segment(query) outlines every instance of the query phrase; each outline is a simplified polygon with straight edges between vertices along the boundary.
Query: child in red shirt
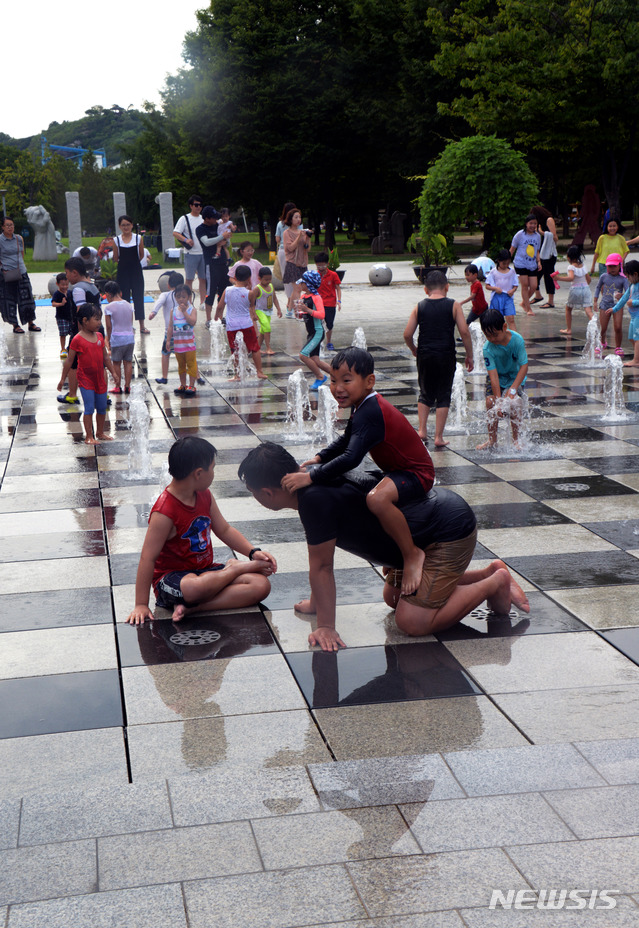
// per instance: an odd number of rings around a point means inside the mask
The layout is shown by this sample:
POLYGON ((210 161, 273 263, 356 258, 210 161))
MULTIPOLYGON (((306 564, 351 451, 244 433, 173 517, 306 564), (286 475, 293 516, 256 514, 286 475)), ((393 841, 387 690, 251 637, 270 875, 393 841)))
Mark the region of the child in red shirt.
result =
POLYGON ((78 361, 77 375, 84 406, 83 422, 86 434, 85 444, 96 445, 101 440, 114 440, 104 432, 107 404, 107 384, 104 372, 105 366, 116 380, 115 370, 106 350, 104 335, 100 332, 102 312, 96 304, 86 303, 77 307, 77 318, 80 331, 74 336, 69 345, 68 356, 64 364, 58 390, 61 390, 76 357, 78 361), (93 415, 96 411, 96 431, 94 437, 93 422, 93 415))
POLYGON ((206 440, 196 436, 188 436, 175 442, 169 451, 168 462, 172 480, 152 507, 136 578, 136 605, 126 621, 130 624, 141 624, 154 617, 149 607, 149 592, 153 585, 157 606, 173 610, 172 621, 179 622, 187 612, 237 609, 254 605, 267 596, 270 591, 269 576, 277 570, 277 564, 273 556, 252 545, 238 530, 229 525, 221 513, 209 489, 214 477, 216 449, 206 440), (232 558, 225 564, 214 563, 211 532, 236 552, 248 556, 248 562, 232 558))
POLYGON ((465 270, 465 276, 467 281, 470 285, 470 296, 459 304, 463 306, 467 301, 472 303, 471 309, 466 320, 468 326, 479 319, 481 315, 488 305, 484 293, 482 285, 478 277, 479 271, 476 265, 471 264, 465 270))
POLYGON ((337 273, 328 268, 329 255, 323 252, 315 255, 314 261, 321 278, 321 282, 318 291, 324 305, 327 344, 326 349, 331 351, 335 350, 332 341, 332 332, 335 318, 336 310, 341 310, 341 282, 337 273))

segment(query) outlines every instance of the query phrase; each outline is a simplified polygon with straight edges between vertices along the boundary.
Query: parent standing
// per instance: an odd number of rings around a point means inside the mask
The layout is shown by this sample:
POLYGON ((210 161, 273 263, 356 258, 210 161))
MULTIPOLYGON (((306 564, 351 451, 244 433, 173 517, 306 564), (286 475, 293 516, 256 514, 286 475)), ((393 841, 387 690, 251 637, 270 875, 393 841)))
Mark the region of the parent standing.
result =
MULTIPOLYGON (((286 261, 283 276, 283 283, 294 285, 308 269, 308 252, 311 242, 311 231, 302 228, 302 216, 300 211, 296 208, 290 210, 285 221, 285 229, 283 235, 283 241, 286 261)), ((290 292, 288 299, 287 315, 292 314, 294 293, 290 292)))
POLYGON ((531 213, 526 218, 523 229, 517 232, 513 238, 510 249, 511 254, 514 258, 514 268, 520 283, 522 298, 522 305, 527 315, 534 315, 530 302, 537 288, 538 282, 538 274, 542 269, 539 253, 541 246, 541 236, 537 230, 538 223, 536 216, 531 213))
MULTIPOLYGON (((283 237, 286 226, 285 222, 288 214, 291 210, 297 209, 296 204, 291 201, 284 203, 281 215, 276 227, 275 237, 277 249, 277 254, 282 278, 284 273, 286 260, 284 248, 283 237)), ((284 288, 288 299, 292 292, 292 285, 287 283, 284 288)))
POLYGON ((28 331, 37 332, 42 331, 35 323, 36 314, 33 293, 24 258, 24 242, 21 236, 16 234, 13 220, 4 216, 0 238, 0 311, 3 321, 12 325, 15 334, 24 334, 24 330, 18 322, 18 312, 22 325, 28 324, 28 331))
POLYGON ((218 236, 218 222, 221 214, 213 207, 207 204, 202 211, 202 223, 195 232, 202 246, 206 272, 207 291, 205 304, 206 316, 206 327, 210 329, 212 308, 217 295, 218 303, 224 291, 229 284, 228 271, 228 261, 223 250, 217 255, 217 245, 221 243, 227 244, 233 232, 229 229, 218 236))
POLYGON ((149 330, 145 328, 144 323, 145 314, 144 307, 144 280, 141 262, 144 257, 144 237, 133 233, 133 221, 129 215, 122 215, 117 219, 121 234, 114 238, 113 247, 113 257, 118 265, 116 278, 122 292, 122 299, 128 302, 133 302, 135 319, 138 320, 141 335, 150 334, 149 330))
POLYGON ((542 237, 540 256, 542 267, 541 273, 538 274, 537 287, 531 303, 541 303, 543 298, 540 289, 540 285, 543 278, 547 294, 547 301, 539 308, 553 308, 556 289, 552 273, 554 272, 557 258, 557 249, 558 237, 555 220, 550 211, 543 206, 539 205, 532 208, 530 213, 538 219, 538 230, 542 237))
POLYGON ((184 256, 185 284, 192 289, 195 278, 197 275, 200 303, 200 309, 204 308, 207 290, 205 261, 201 243, 196 233, 197 229, 203 222, 202 216, 203 200, 199 195, 192 195, 188 201, 191 213, 183 215, 179 218, 173 231, 174 238, 184 246, 185 250, 184 256))

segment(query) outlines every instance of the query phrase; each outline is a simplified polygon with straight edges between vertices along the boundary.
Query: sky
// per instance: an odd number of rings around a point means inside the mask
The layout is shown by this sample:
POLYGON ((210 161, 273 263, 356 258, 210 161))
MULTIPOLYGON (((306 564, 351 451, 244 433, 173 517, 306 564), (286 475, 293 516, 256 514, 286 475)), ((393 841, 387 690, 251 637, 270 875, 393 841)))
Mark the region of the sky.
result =
POLYGON ((17 139, 38 134, 53 121, 61 122, 82 118, 89 107, 96 105, 140 108, 145 99, 160 104, 160 93, 167 73, 173 73, 184 64, 181 54, 184 35, 196 27, 195 11, 208 5, 205 0, 182 0, 169 4, 142 3, 138 0, 111 0, 106 4, 80 4, 75 0, 23 0, 23 4, 4 0, 2 52, 5 89, 0 116, 0 131, 17 139), (16 78, 14 84, 5 81, 9 73, 16 78), (74 52, 74 36, 80 40, 74 52))

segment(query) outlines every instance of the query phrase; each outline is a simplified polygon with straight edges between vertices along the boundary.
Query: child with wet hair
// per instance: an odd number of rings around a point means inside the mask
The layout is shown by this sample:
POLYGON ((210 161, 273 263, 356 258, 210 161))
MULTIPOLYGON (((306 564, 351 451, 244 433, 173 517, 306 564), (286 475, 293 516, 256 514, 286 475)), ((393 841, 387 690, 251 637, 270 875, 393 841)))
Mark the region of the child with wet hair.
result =
POLYGON ((255 605, 270 593, 269 578, 278 568, 274 557, 250 542, 223 517, 210 490, 214 477, 216 450, 208 441, 196 436, 188 436, 175 442, 169 452, 168 460, 171 482, 160 495, 152 508, 136 577, 136 604, 126 621, 136 626, 154 618, 149 603, 150 589, 155 590, 156 606, 172 610, 172 621, 179 622, 187 613, 237 609, 255 605), (211 532, 235 552, 249 558, 244 562, 233 557, 224 564, 214 562, 211 532))
POLYGON ((521 419, 523 411, 524 387, 528 370, 528 360, 523 337, 516 331, 509 328, 504 316, 499 310, 489 307, 480 318, 480 325, 487 340, 483 350, 484 359, 487 369, 486 398, 487 424, 489 437, 487 441, 477 446, 477 450, 487 450, 497 445, 499 418, 509 418, 514 442, 517 444, 521 419))

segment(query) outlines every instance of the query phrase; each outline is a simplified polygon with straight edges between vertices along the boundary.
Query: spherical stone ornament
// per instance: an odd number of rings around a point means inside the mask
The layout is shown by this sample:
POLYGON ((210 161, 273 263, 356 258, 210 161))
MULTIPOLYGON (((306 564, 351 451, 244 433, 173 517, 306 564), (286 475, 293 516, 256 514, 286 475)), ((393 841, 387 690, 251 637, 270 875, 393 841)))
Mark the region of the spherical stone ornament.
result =
POLYGON ((391 268, 384 264, 377 264, 372 266, 369 272, 369 281, 374 286, 386 286, 390 284, 392 280, 392 272, 391 268))
POLYGON ((49 279, 47 286, 49 292, 52 297, 59 288, 55 275, 49 279))
POLYGON ((169 277, 172 271, 167 271, 160 275, 158 279, 158 286, 161 293, 169 292, 169 277))

